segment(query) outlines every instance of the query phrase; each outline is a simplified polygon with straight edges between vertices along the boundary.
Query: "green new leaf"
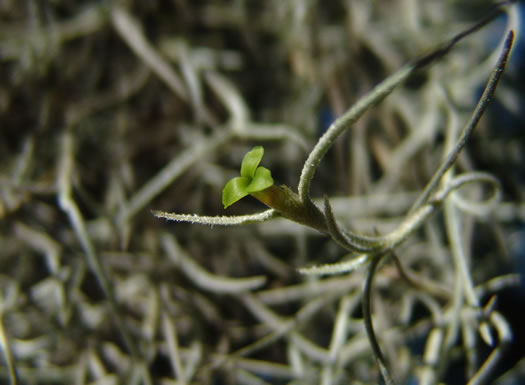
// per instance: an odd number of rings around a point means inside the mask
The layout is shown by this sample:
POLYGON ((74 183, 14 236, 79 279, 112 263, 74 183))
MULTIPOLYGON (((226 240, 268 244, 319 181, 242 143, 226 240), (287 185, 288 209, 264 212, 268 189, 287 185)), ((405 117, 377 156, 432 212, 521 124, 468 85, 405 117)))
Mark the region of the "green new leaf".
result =
POLYGON ((250 184, 247 187, 247 192, 251 194, 257 192, 264 190, 273 185, 274 181, 269 170, 263 167, 257 167, 254 177, 250 184))
POLYGON ((264 190, 273 185, 274 182, 270 170, 263 167, 258 167, 264 153, 264 150, 262 146, 257 146, 246 154, 241 165, 241 176, 232 179, 224 186, 222 197, 222 201, 224 209, 241 199, 247 195, 264 190))
POLYGON ((264 148, 261 146, 257 146, 247 153, 244 157, 242 161, 240 175, 241 173, 241 177, 254 178, 257 168, 264 154, 264 148))
POLYGON ((240 177, 236 177, 227 182, 223 190, 222 197, 222 201, 224 208, 228 207, 239 200, 248 195, 247 188, 251 181, 250 178, 240 177))

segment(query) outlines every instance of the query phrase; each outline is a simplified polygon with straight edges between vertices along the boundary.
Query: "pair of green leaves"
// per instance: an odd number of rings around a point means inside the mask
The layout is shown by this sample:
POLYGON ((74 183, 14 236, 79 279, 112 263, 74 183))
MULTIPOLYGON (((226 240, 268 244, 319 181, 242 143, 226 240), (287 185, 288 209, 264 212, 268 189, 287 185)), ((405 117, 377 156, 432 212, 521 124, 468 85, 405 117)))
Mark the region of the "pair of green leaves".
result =
POLYGON ((227 182, 223 190, 222 197, 222 202, 225 209, 239 200, 248 195, 262 191, 272 186, 274 183, 270 170, 258 166, 264 154, 264 148, 261 146, 257 146, 247 153, 244 157, 241 166, 240 177, 234 178, 227 182))

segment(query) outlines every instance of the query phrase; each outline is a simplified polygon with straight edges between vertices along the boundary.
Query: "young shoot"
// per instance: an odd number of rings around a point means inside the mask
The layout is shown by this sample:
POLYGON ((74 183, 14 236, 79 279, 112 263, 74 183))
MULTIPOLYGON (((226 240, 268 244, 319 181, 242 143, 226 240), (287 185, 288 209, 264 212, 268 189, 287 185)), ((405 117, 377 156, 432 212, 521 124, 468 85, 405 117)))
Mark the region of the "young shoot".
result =
POLYGON ((258 193, 258 196, 265 196, 264 191, 274 184, 270 170, 260 166, 259 164, 264 154, 264 148, 261 146, 257 146, 247 153, 243 159, 240 172, 241 176, 232 179, 226 183, 222 193, 222 202, 225 209, 236 202, 248 195, 258 193))

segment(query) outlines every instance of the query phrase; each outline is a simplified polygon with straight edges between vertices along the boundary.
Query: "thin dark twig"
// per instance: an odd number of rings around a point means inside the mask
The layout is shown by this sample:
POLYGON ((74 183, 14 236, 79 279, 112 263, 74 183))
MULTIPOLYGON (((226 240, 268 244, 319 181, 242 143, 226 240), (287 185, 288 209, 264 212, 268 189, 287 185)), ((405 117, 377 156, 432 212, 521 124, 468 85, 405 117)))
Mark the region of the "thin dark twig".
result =
POLYGON ((393 251, 391 251, 391 256, 398 271, 402 279, 406 280, 406 283, 415 288, 426 291, 439 298, 443 300, 449 300, 451 293, 443 288, 433 283, 431 284, 427 281, 423 281, 416 279, 413 273, 406 269, 403 265, 397 254, 393 251))
POLYGON ((378 342, 373 328, 371 308, 372 296, 371 291, 374 275, 378 265, 387 254, 378 254, 372 261, 369 267, 367 277, 364 284, 363 291, 362 308, 365 327, 369 341, 379 367, 384 381, 387 385, 396 385, 387 367, 385 358, 382 352, 378 342))
POLYGON ((376 252, 384 245, 384 239, 377 237, 371 237, 343 231, 338 226, 330 204, 327 195, 324 198, 324 217, 328 231, 333 240, 339 244, 342 247, 350 251, 367 252, 376 252))
POLYGON ((412 206, 409 212, 413 212, 419 207, 426 202, 439 183, 443 175, 452 167, 464 146, 471 136, 474 130, 486 109, 496 89, 505 67, 513 44, 514 36, 514 32, 510 30, 505 40, 502 52, 494 69, 491 74, 483 93, 479 100, 473 113, 469 121, 463 130, 453 150, 447 156, 445 160, 437 170, 421 195, 412 206))
POLYGON ((416 60, 414 64, 415 68, 421 68, 426 66, 435 60, 440 58, 447 54, 454 46, 464 38, 480 29, 501 15, 504 11, 503 7, 507 5, 511 5, 514 1, 503 1, 494 5, 485 17, 471 27, 459 33, 447 42, 438 47, 428 54, 416 60))

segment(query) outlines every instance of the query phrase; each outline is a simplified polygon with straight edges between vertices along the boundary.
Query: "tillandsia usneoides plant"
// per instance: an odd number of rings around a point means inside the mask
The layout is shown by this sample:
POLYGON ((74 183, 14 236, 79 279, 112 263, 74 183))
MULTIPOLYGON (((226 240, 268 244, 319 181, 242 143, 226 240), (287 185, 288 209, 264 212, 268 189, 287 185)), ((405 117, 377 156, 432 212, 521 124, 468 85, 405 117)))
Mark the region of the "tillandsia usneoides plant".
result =
MULTIPOLYGON (((260 213, 240 216, 205 216, 154 211, 156 217, 181 222, 210 225, 239 225, 264 222, 279 216, 324 233, 352 256, 340 262, 299 268, 299 272, 310 277, 350 273, 364 266, 368 267, 361 300, 365 329, 381 375, 385 383, 394 385, 396 374, 392 375, 373 328, 371 303, 374 274, 387 256, 393 260, 400 276, 418 290, 418 295, 434 309, 444 299, 452 304, 444 317, 462 319, 449 328, 442 328, 436 324, 426 344, 423 360, 427 366, 418 376, 421 384, 430 384, 438 381, 440 372, 438 355, 449 351, 456 332, 454 328, 463 328, 464 338, 472 338, 467 323, 474 323, 484 341, 495 348, 483 365, 472 371, 469 383, 476 384, 484 381, 494 363, 500 356, 500 349, 508 342, 510 333, 503 317, 493 310, 491 301, 486 307, 481 307, 479 290, 475 289, 467 264, 458 230, 460 209, 479 215, 487 213, 500 199, 500 187, 497 178, 485 172, 472 171, 456 174, 454 165, 481 118, 495 91, 509 57, 514 38, 514 31, 509 28, 503 39, 497 59, 483 92, 470 118, 459 131, 455 114, 451 111, 441 164, 435 166, 435 170, 427 185, 413 202, 403 219, 390 232, 365 234, 345 228, 337 219, 338 213, 325 195, 320 206, 312 200, 309 188, 323 158, 343 132, 354 125, 362 115, 376 105, 415 74, 427 71, 435 63, 447 55, 464 38, 482 28, 511 6, 510 2, 504 2, 496 5, 484 19, 417 59, 407 64, 377 85, 330 125, 308 155, 303 167, 296 193, 289 186, 276 186, 270 170, 262 166, 264 151, 262 146, 255 147, 245 155, 240 168, 240 175, 225 184, 222 195, 222 203, 225 209, 249 195, 264 203, 269 209, 260 213), (431 216, 443 207, 453 262, 460 284, 452 294, 444 288, 409 271, 402 264, 403 256, 397 250, 415 232, 428 222, 431 216), (468 185, 483 185, 491 187, 491 197, 485 201, 467 204, 466 199, 457 193, 468 185), (464 302, 468 305, 470 316, 464 310, 464 302), (491 335, 494 329, 498 335, 498 341, 491 335)), ((293 327, 274 320, 281 327, 280 331, 267 337, 271 340, 288 333, 294 339, 293 327)), ((443 84, 440 104, 451 106, 453 97, 443 84)), ((262 340, 241 353, 253 352, 265 346, 267 340, 262 340)), ((348 326, 343 316, 333 328, 348 326)), ((337 370, 331 367, 325 376, 337 376, 337 370)), ((328 362, 336 357, 329 355, 328 362)), ((345 302, 342 306, 351 306, 345 302)))

